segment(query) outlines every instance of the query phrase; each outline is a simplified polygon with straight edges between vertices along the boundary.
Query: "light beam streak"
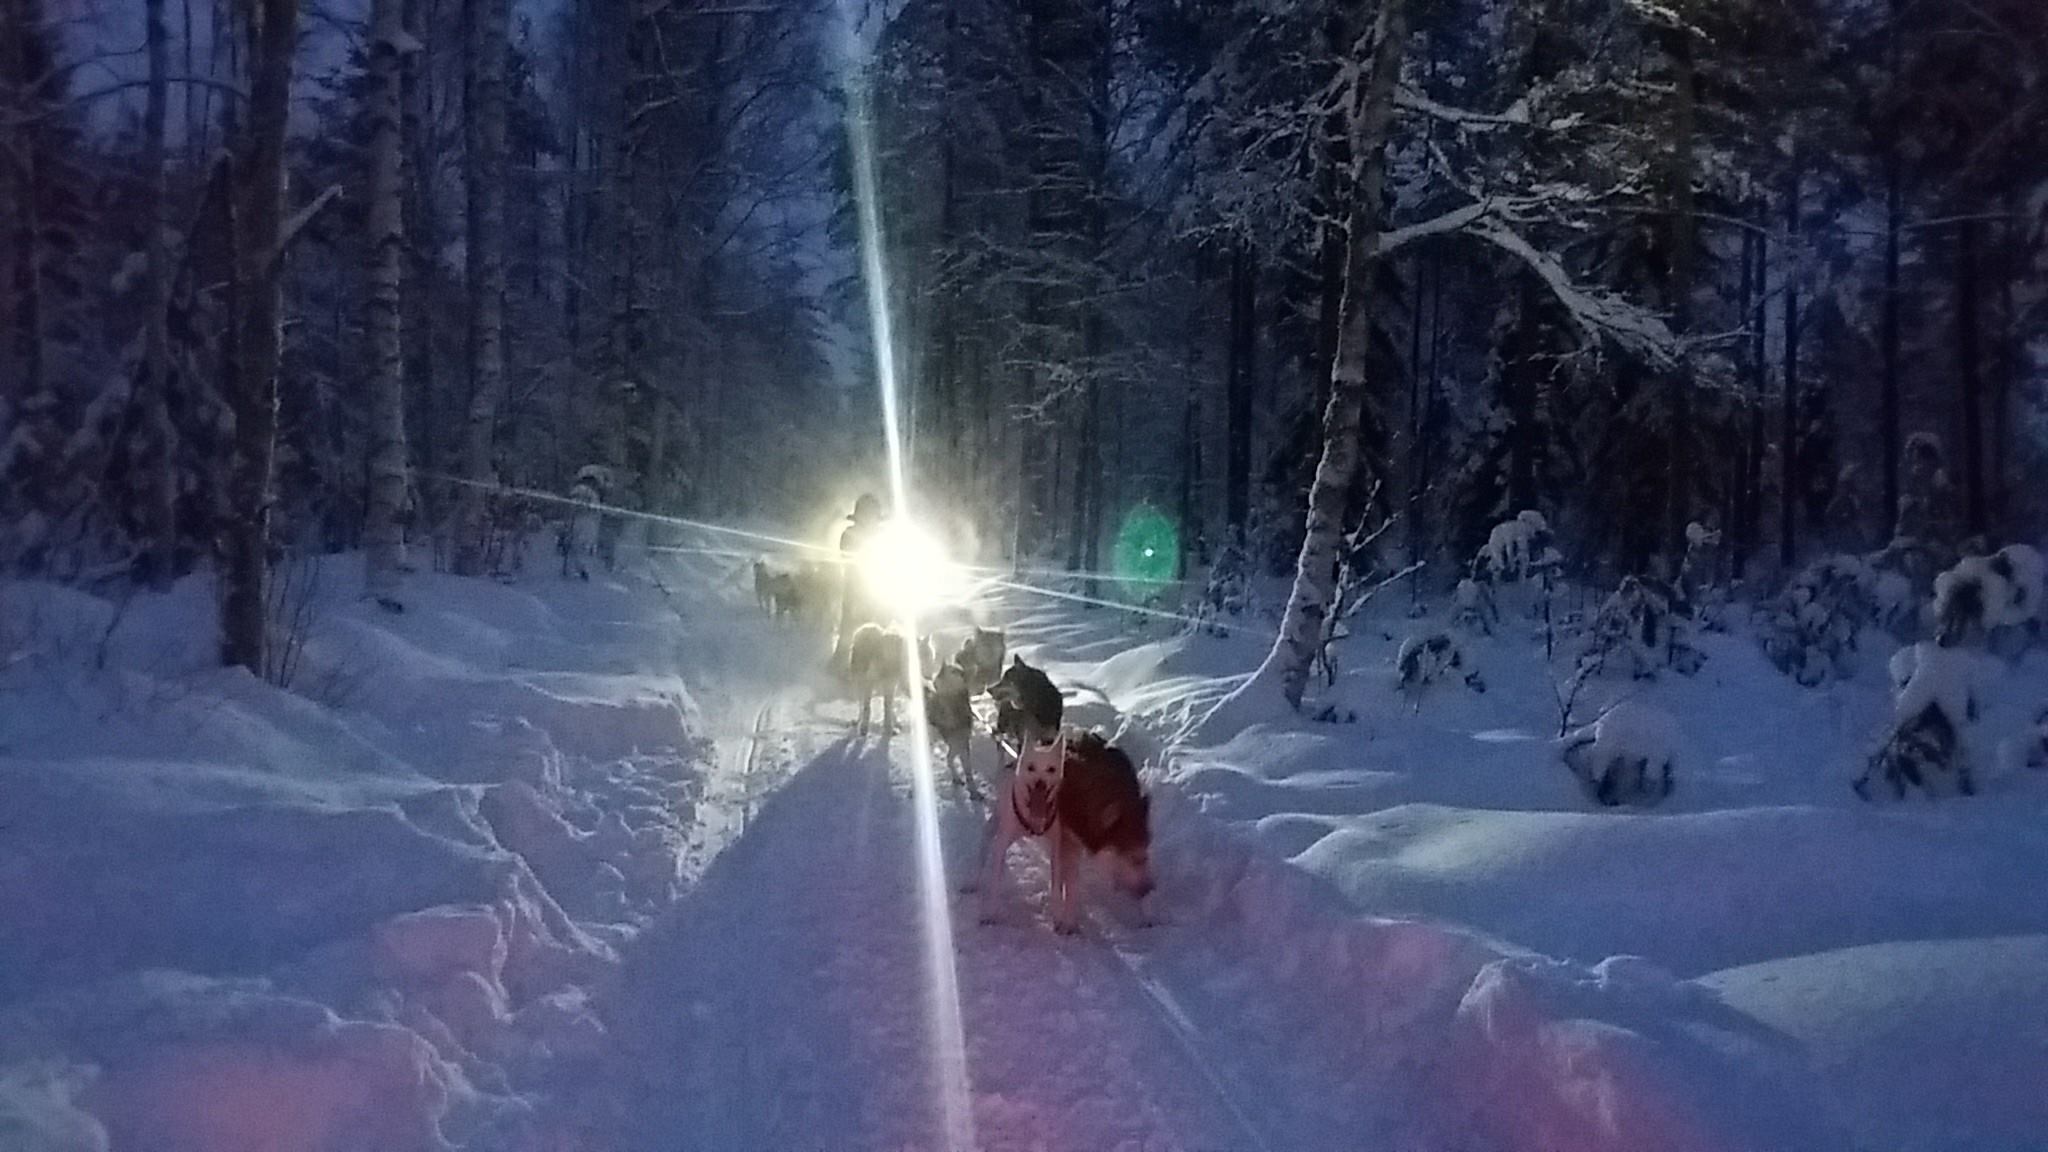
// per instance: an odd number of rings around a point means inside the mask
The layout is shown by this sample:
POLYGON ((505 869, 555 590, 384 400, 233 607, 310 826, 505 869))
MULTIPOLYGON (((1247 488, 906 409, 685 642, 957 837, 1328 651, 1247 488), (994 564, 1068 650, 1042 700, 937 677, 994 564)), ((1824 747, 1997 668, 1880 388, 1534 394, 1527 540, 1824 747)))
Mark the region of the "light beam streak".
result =
MULTIPOLYGON (((974 1152, 975 1140, 949 896, 939 830, 936 789, 922 688, 924 681, 916 641, 917 623, 913 612, 904 640, 910 677, 909 702, 913 797, 929 997, 931 1036, 945 1145, 949 1152, 974 1152)), ((864 283, 883 414, 890 488, 896 516, 907 518, 914 507, 905 464, 899 408, 900 396, 888 302, 866 80, 860 71, 852 20, 848 13, 848 136, 852 155, 864 283)))
POLYGON ((791 549, 820 553, 835 559, 840 558, 836 547, 726 525, 611 505, 602 502, 578 500, 545 490, 495 483, 487 483, 439 472, 417 471, 416 476, 506 495, 513 495, 545 503, 668 525, 727 535, 791 549))

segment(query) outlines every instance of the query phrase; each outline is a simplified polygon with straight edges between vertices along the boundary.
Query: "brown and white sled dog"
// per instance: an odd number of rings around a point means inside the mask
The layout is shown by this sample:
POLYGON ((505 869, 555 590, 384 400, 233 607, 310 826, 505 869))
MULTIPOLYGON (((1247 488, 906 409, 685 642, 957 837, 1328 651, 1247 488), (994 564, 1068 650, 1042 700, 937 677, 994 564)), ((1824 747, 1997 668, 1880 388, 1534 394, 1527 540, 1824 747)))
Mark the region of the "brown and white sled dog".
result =
POLYGON ((883 702, 883 734, 885 738, 895 732, 896 695, 908 687, 907 660, 903 635, 897 632, 872 623, 860 625, 850 641, 847 671, 849 684, 859 703, 856 727, 859 734, 865 736, 870 732, 872 699, 879 694, 883 702))
MULTIPOLYGON (((895 734, 896 696, 912 689, 910 667, 903 632, 868 622, 860 626, 849 641, 845 680, 859 703, 857 731, 866 736, 871 728, 871 704, 874 697, 881 696, 883 703, 883 736, 895 734)), ((917 640, 918 657, 923 667, 932 667, 932 647, 928 637, 917 640)))
POLYGON ((1046 743, 1030 742, 1020 752, 1018 764, 996 795, 987 852, 979 884, 982 920, 988 922, 1010 847, 1028 835, 1046 840, 1051 858, 1051 909, 1055 930, 1065 935, 1079 931, 1078 892, 1082 859, 1092 857, 1106 861, 1113 882, 1140 901, 1155 887, 1149 865, 1149 798, 1142 793, 1135 768, 1127 755, 1094 733, 1061 733, 1046 743))
POLYGON ((926 720, 931 732, 944 747, 947 766, 957 786, 969 796, 979 798, 982 790, 972 771, 970 756, 974 714, 972 708, 970 678, 957 663, 948 663, 935 671, 925 693, 926 720))

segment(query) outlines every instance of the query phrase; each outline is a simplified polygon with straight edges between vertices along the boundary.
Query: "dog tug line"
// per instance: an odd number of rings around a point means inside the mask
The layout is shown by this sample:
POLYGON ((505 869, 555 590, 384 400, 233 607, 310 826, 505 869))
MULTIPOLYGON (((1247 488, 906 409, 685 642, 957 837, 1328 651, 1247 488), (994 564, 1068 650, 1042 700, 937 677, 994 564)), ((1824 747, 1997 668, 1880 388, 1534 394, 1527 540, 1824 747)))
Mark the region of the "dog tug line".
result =
MULTIPOLYGON (((836 565, 848 562, 837 548, 812 541, 730 525, 573 498, 542 489, 482 481, 438 471, 417 470, 417 477, 557 506, 687 529, 815 555, 819 561, 836 565)), ((1036 575, 1046 578, 1120 584, 1157 585, 1160 581, 1110 572, 978 565, 946 560, 952 569, 974 576, 977 584, 1044 598, 1181 623, 1231 634, 1247 630, 1246 625, 1034 584, 1014 578, 1021 575, 1036 575)), ((642 550, 650 554, 703 556, 750 560, 761 558, 758 549, 646 545, 642 550)))

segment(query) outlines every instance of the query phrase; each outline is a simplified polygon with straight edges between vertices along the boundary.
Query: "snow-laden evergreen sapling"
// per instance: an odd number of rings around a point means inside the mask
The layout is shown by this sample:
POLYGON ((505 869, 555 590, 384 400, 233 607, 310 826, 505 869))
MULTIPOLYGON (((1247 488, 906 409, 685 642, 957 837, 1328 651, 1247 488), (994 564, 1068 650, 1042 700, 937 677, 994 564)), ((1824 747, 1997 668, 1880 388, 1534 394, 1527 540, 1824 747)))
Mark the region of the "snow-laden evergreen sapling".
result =
POLYGON ((1857 556, 1843 554, 1820 558, 1801 571, 1779 595, 1758 608, 1756 626, 1764 651, 1775 667, 1808 688, 1853 674, 1855 654, 1862 629, 1882 619, 1881 609, 1908 591, 1896 578, 1883 578, 1868 562, 1857 556))
POLYGON ((1625 668, 1634 679, 1652 679, 1667 666, 1685 676, 1695 675, 1703 663, 1703 654, 1689 642, 1690 620, 1686 605, 1670 585, 1650 577, 1627 576, 1595 615, 1587 648, 1580 656, 1581 665, 1597 674, 1625 668))
POLYGON ((1215 636, 1228 635, 1229 627, 1223 618, 1239 618, 1248 614, 1252 607, 1249 553, 1242 530, 1234 529, 1225 534, 1225 539, 1208 571, 1204 588, 1194 614, 1198 622, 1196 627, 1215 636))
POLYGON ((1519 583, 1561 564, 1563 558, 1554 546, 1552 534, 1543 515, 1535 510, 1523 510, 1512 519, 1503 521, 1494 527, 1473 562, 1474 577, 1498 585, 1519 583))
POLYGON ((1592 723, 1566 735, 1560 743, 1560 758, 1593 798, 1602 805, 1655 804, 1673 793, 1674 767, 1679 743, 1677 722, 1668 712, 1640 702, 1624 701, 1610 708, 1592 723))
POLYGON ((1686 551, 1681 563, 1676 587, 1683 600, 1691 606, 1695 617, 1702 627, 1715 633, 1726 629, 1724 613, 1728 594, 1722 583, 1722 532, 1693 521, 1686 528, 1686 551))
POLYGON ((1470 574, 1458 584, 1454 597, 1453 624, 1473 634, 1492 635, 1501 620, 1499 597, 1501 590, 1514 585, 1533 585, 1538 591, 1528 607, 1530 614, 1546 621, 1546 640, 1548 644, 1555 580, 1563 559, 1556 547, 1546 520, 1540 512, 1525 510, 1495 525, 1470 563, 1470 574))
POLYGON ((2003 595, 1987 608, 1990 615, 1989 623, 1995 639, 2005 639, 2008 644, 2023 646, 2038 639, 2044 619, 2044 579, 2048 579, 2048 564, 2037 549, 2025 544, 2012 544, 2001 549, 1988 560, 1988 568, 2004 583, 2003 595))
POLYGON ((1460 579, 1454 591, 1452 623, 1469 634, 1491 636, 1500 621, 1500 613, 1490 584, 1471 577, 1460 579))
POLYGON ((1877 785, 1886 785, 1898 799, 1916 786, 1935 796, 1951 785, 1961 795, 1975 795, 1970 736, 1979 716, 1982 659, 1975 649, 1983 644, 1997 606, 2006 593, 2002 580, 1978 557, 1978 562, 1966 561, 1937 578, 1934 610, 1936 637, 1900 650, 1889 663, 1894 695, 1892 728, 1852 787, 1861 798, 1871 799, 1877 785))
POLYGON ((1443 631, 1410 637, 1403 641, 1396 655, 1396 689, 1409 699, 1411 707, 1419 708, 1421 696, 1431 685, 1454 678, 1460 679, 1474 692, 1485 693, 1485 681, 1455 638, 1443 631))
POLYGON ((1956 516, 1957 492, 1946 466, 1945 454, 1940 439, 1932 433, 1918 431, 1907 438, 1902 453, 1904 462, 1894 534, 1895 541, 1916 541, 1935 548, 1953 551, 1959 534, 1956 516))
POLYGON ((2048 708, 2044 708, 2036 716, 2032 727, 2015 743, 2019 753, 2017 759, 2027 767, 2039 770, 2048 769, 2048 708))

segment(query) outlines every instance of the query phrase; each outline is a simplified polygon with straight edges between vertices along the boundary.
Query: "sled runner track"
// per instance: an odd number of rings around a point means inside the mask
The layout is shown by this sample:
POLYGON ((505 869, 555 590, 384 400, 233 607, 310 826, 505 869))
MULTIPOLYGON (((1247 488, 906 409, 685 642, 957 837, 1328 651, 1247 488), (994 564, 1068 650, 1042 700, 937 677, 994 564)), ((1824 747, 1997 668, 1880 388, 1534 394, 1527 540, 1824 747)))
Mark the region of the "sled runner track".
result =
MULTIPOLYGON (((757 1003, 750 987, 743 981, 737 981, 736 987, 740 1000, 744 1027, 739 1030, 740 1091, 733 1119, 734 1133, 742 1147, 751 1147, 756 1139, 754 1106, 756 1086, 766 1080, 757 1046, 751 1042, 760 1025, 757 1003)), ((736 837, 744 836, 750 823, 756 798, 755 780, 764 734, 769 730, 777 703, 770 697, 757 708, 748 735, 740 744, 737 781, 740 792, 740 817, 736 837)))
MULTIPOLYGON (((1169 989, 1145 971, 1140 957, 1125 945, 1112 939, 1105 933, 1102 941, 1125 973, 1162 1029, 1170 1035, 1190 1066, 1196 1070, 1207 1084, 1215 1100, 1230 1117, 1242 1139, 1240 1146, 1248 1152, 1275 1152, 1241 1104, 1228 1076, 1204 1052, 1199 1029, 1181 1008, 1169 989)), ((1102 926, 1098 919, 1096 926, 1099 932, 1102 926)))
POLYGON ((740 744, 736 776, 740 792, 740 816, 737 834, 744 835, 751 818, 756 799, 755 778, 759 761, 763 736, 770 730, 776 706, 774 699, 765 701, 757 708, 747 736, 740 744))

